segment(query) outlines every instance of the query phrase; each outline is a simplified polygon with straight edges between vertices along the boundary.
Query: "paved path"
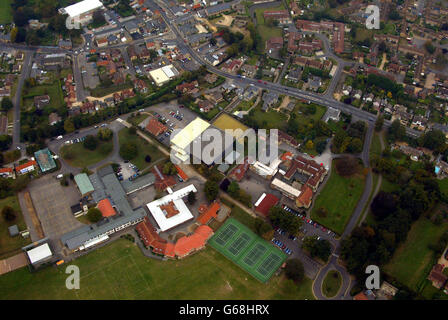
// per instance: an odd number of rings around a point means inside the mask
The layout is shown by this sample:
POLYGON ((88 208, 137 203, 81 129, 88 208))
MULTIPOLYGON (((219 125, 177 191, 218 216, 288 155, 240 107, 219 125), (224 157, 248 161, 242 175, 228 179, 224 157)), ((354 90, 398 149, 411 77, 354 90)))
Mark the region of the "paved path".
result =
MULTIPOLYGON (((340 252, 340 241, 350 235, 354 228, 356 227, 358 219, 362 213, 366 203, 372 190, 372 174, 370 171, 367 175, 364 191, 350 219, 345 228, 340 240, 336 242, 336 247, 328 262, 318 273, 312 287, 313 293, 316 298, 320 300, 328 300, 326 299, 337 300, 352 299, 349 292, 353 284, 353 280, 351 276, 338 260, 340 252), (341 273, 342 281, 341 288, 335 296, 331 298, 325 296, 322 291, 322 284, 325 277, 330 270, 336 270, 341 273)), ((364 143, 363 151, 361 155, 361 158, 365 167, 370 167, 369 155, 374 129, 374 123, 369 123, 364 143)))
POLYGON ((0 260, 0 275, 16 270, 28 265, 28 261, 24 252, 22 252, 18 254, 9 258, 2 260, 0 260))

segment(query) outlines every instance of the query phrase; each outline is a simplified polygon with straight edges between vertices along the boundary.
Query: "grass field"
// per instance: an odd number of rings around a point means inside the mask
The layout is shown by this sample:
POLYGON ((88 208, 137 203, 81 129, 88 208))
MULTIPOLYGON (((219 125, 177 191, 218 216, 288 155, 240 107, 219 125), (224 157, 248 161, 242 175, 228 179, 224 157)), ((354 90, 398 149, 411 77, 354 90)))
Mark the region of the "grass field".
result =
POLYGON ((13 225, 17 225, 20 231, 24 231, 27 227, 23 217, 17 196, 12 196, 4 199, 0 199, 0 212, 5 206, 9 206, 13 208, 16 214, 16 218, 13 222, 6 221, 2 215, 0 215, 0 259, 12 256, 18 253, 22 247, 32 242, 31 241, 30 238, 24 238, 19 235, 15 237, 11 238, 8 231, 8 227, 13 225))
POLYGON ((1 1, 0 2, 0 24, 4 24, 12 22, 13 17, 12 14, 12 9, 10 5, 11 5, 12 0, 3 0, 1 1))
POLYGON ((303 113, 297 115, 296 119, 300 127, 301 126, 305 126, 312 121, 315 123, 322 118, 325 113, 327 109, 326 107, 318 105, 314 105, 316 106, 316 112, 313 114, 308 115, 304 115, 303 113))
POLYGON ((127 240, 120 239, 76 260, 76 264, 80 269, 80 290, 66 290, 65 285, 66 275, 64 264, 60 267, 50 267, 32 274, 25 268, 0 276, 0 296, 9 299, 176 299, 313 299, 311 288, 311 280, 306 278, 299 286, 281 276, 272 278, 269 283, 264 284, 249 276, 236 265, 216 251, 208 247, 204 250, 182 260, 168 261, 161 261, 144 257, 136 245, 127 240))
POLYGON ((447 178, 440 180, 438 179, 437 181, 439 185, 440 191, 447 196, 448 196, 448 179, 447 178))
POLYGON ((287 116, 280 112, 270 109, 266 112, 262 111, 260 105, 259 105, 253 109, 252 108, 253 114, 251 117, 257 122, 259 128, 270 129, 277 129, 281 130, 285 128, 287 116))
POLYGON ((132 142, 137 144, 138 153, 135 158, 130 160, 133 164, 137 166, 140 170, 144 170, 147 167, 152 166, 154 162, 164 157, 164 155, 160 152, 156 146, 150 143, 137 135, 130 134, 128 128, 125 128, 119 131, 119 144, 121 145, 132 142), (151 155, 151 162, 146 162, 145 159, 146 155, 151 155))
POLYGON ((76 143, 69 145, 63 146, 61 149, 61 155, 65 161, 66 161, 72 166, 82 168, 90 166, 97 163, 105 158, 112 152, 113 148, 113 141, 108 141, 106 142, 99 142, 97 148, 92 151, 84 148, 83 143, 76 143))
POLYGON ((284 10, 285 9, 283 5, 280 5, 280 6, 269 8, 268 9, 264 8, 260 8, 255 10, 256 15, 257 19, 257 28, 258 32, 262 38, 262 46, 264 50, 265 46, 266 41, 273 37, 282 37, 282 29, 279 27, 271 27, 266 25, 265 22, 264 17, 263 15, 264 11, 280 10, 284 10))
POLYGON ((324 295, 329 298, 334 297, 338 292, 340 288, 342 282, 342 278, 340 273, 336 270, 332 270, 327 273, 327 274, 322 284, 322 290, 324 295))
POLYGON ((23 104, 26 109, 30 108, 34 105, 34 101, 33 96, 48 95, 50 96, 50 103, 43 108, 53 107, 54 108, 60 108, 64 103, 64 98, 62 90, 60 80, 56 80, 51 84, 39 85, 28 89, 25 96, 23 100, 23 104))
POLYGON ((406 241, 398 248, 389 263, 384 267, 384 271, 392 276, 415 291, 419 291, 419 287, 423 284, 433 264, 434 253, 428 247, 428 245, 437 243, 444 231, 447 229, 448 223, 437 226, 424 216, 414 223, 408 234, 406 241))
POLYGON ((287 256, 283 252, 255 234, 247 227, 240 223, 235 219, 229 218, 219 229, 210 240, 209 244, 228 258, 241 267, 257 279, 263 282, 268 281, 285 260, 287 256))
POLYGON ((350 177, 341 177, 336 171, 335 165, 333 161, 332 166, 331 175, 320 194, 318 195, 312 210, 311 218, 316 221, 337 233, 342 234, 346 224, 350 218, 363 192, 364 188, 365 177, 361 174, 356 174, 350 177), (328 213, 326 217, 322 217, 317 214, 318 208, 325 208, 328 213))
POLYGON ((150 116, 146 113, 141 113, 138 115, 136 114, 132 117, 130 117, 126 120, 130 123, 136 126, 137 126, 143 121, 150 116))

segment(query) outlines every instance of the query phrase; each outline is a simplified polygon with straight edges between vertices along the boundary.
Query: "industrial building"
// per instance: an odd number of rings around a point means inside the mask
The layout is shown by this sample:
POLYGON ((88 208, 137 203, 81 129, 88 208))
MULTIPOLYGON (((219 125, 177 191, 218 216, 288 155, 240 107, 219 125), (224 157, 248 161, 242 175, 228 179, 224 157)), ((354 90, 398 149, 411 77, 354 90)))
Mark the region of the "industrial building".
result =
POLYGON ((149 74, 157 86, 161 86, 168 82, 172 79, 176 77, 179 73, 173 65, 169 65, 150 71, 149 74))

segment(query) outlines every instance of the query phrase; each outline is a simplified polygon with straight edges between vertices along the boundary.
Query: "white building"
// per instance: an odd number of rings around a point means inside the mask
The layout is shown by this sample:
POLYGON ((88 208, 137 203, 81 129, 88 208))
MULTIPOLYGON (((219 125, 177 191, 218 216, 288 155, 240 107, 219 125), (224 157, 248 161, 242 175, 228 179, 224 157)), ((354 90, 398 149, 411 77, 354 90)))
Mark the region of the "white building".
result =
POLYGON ((211 125, 206 121, 198 117, 191 122, 171 139, 171 153, 175 155, 177 158, 183 162, 189 160, 190 156, 190 145, 194 142, 199 142, 195 140, 211 125))
POLYGON ((97 0, 84 0, 64 8, 62 8, 58 11, 62 14, 68 14, 71 19, 73 24, 78 23, 82 25, 87 23, 91 21, 93 12, 103 7, 102 1, 97 0))
POLYGON ((301 191, 276 178, 271 182, 271 187, 278 190, 283 194, 289 198, 294 199, 296 199, 301 193, 301 191))
POLYGON ((162 232, 173 228, 183 223, 193 219, 194 217, 182 199, 187 196, 191 192, 197 192, 197 190, 193 184, 169 194, 164 197, 147 204, 147 208, 151 213, 162 232))
POLYGON ((150 70, 149 74, 156 84, 157 86, 161 86, 166 83, 168 82, 179 74, 179 73, 173 65, 168 65, 151 71, 150 70))
POLYGON ((27 252, 28 257, 32 265, 49 259, 52 257, 52 252, 48 244, 49 243, 45 243, 28 251, 27 252))
POLYGON ((278 171, 278 167, 281 163, 282 162, 280 159, 276 159, 271 162, 269 166, 266 165, 258 161, 255 162, 252 166, 252 170, 256 172, 257 174, 267 178, 273 177, 278 171))

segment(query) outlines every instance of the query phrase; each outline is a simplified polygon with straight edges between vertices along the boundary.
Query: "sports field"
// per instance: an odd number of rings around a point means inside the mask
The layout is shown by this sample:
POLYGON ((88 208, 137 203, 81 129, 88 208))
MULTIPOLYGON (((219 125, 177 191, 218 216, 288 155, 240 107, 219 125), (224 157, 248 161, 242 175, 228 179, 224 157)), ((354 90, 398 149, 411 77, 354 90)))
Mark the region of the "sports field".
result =
POLYGON ((229 218, 225 223, 215 234, 210 240, 209 244, 225 256, 241 267, 261 282, 267 282, 270 278, 281 265, 287 257, 284 253, 256 235, 250 229, 243 225, 233 218, 229 218))
POLYGON ((249 128, 243 124, 239 121, 230 116, 230 115, 224 113, 218 117, 213 123, 214 126, 222 130, 230 129, 231 130, 241 129, 243 131, 247 130, 249 128))

